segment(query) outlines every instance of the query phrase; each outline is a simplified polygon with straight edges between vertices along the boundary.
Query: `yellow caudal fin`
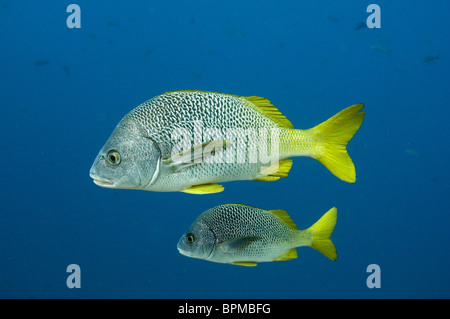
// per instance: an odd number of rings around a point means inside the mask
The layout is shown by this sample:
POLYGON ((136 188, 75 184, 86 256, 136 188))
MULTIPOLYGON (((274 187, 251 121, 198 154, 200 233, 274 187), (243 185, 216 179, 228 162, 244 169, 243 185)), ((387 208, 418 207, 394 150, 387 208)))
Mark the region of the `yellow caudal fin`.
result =
POLYGON ((356 178, 355 166, 347 152, 346 147, 350 140, 358 130, 363 120, 365 112, 360 112, 364 106, 363 104, 358 104, 349 107, 343 110, 331 118, 311 129, 315 138, 318 142, 318 152, 314 157, 330 170, 334 175, 347 182, 355 182, 356 178))
POLYGON ((334 261, 337 259, 337 254, 336 249, 333 243, 330 238, 336 224, 337 216, 337 209, 334 207, 326 213, 314 224, 309 228, 305 231, 311 234, 312 241, 310 246, 323 254, 330 259, 334 261))

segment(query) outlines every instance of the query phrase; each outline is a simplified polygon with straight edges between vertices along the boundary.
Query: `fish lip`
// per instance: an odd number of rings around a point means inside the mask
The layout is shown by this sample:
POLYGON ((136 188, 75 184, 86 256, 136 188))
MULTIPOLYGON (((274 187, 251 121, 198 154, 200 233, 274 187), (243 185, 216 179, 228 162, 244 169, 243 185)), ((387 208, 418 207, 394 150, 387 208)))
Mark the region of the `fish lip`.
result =
POLYGON ((98 175, 91 173, 90 172, 90 177, 92 178, 94 183, 99 186, 104 187, 110 188, 114 187, 114 182, 106 178, 98 176, 98 175))
POLYGON ((179 247, 177 247, 178 250, 180 254, 184 255, 185 256, 189 256, 184 250, 179 247))
POLYGON ((184 238, 184 234, 181 239, 180 239, 178 244, 177 245, 177 249, 179 252, 181 254, 188 257, 194 257, 190 254, 188 254, 188 252, 183 249, 182 248, 180 243, 181 243, 184 238))

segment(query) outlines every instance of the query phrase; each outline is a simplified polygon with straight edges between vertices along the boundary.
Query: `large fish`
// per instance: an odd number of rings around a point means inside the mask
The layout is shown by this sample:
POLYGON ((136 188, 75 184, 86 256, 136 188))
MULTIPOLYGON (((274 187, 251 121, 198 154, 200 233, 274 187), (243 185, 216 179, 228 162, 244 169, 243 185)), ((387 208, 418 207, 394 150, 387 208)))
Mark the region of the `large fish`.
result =
POLYGON ((346 145, 360 127, 364 117, 363 104, 350 106, 323 123, 311 129, 305 130, 294 129, 290 121, 266 99, 257 96, 243 97, 228 94, 200 91, 174 91, 159 95, 143 103, 128 113, 119 123, 97 156, 90 171, 90 175, 98 186, 110 188, 135 189, 165 192, 178 191, 197 194, 215 193, 222 191, 224 187, 216 183, 238 180, 251 180, 272 181, 287 176, 292 164, 291 156, 308 156, 317 159, 335 175, 346 182, 355 182, 355 167, 346 150, 346 145))
POLYGON ((304 246, 309 246, 317 250, 332 260, 337 260, 336 249, 330 238, 335 226, 337 217, 337 209, 333 208, 323 215, 316 223, 306 230, 299 230, 286 211, 282 210, 267 210, 239 204, 225 204, 209 209, 200 215, 180 239, 177 246, 180 253, 189 257, 202 259, 214 262, 248 266, 255 266, 260 262, 282 261, 297 258, 297 247, 304 246))

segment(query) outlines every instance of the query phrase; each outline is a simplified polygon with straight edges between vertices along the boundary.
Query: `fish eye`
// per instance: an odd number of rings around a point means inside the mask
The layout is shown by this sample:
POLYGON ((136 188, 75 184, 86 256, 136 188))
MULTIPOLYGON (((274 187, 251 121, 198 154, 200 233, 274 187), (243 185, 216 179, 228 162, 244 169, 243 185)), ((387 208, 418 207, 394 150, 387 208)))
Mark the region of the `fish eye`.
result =
POLYGON ((120 155, 117 151, 113 150, 112 150, 110 151, 109 151, 106 157, 109 163, 114 165, 118 165, 120 163, 121 159, 120 155))
POLYGON ((190 244, 194 243, 194 235, 191 233, 190 233, 186 235, 186 241, 190 244))

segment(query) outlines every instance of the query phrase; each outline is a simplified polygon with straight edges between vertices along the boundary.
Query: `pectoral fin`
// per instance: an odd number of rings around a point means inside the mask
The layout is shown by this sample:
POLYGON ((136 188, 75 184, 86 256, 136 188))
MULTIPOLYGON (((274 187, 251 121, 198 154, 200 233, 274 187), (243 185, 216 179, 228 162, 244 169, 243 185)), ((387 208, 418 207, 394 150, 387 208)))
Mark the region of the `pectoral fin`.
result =
POLYGON ((244 237, 233 239, 232 239, 219 243, 218 246, 220 248, 224 251, 227 252, 245 249, 247 246, 256 241, 260 239, 259 237, 255 236, 247 236, 249 237, 244 237))
POLYGON ((171 168, 176 172, 201 163, 204 161, 213 160, 214 156, 220 156, 221 154, 226 148, 231 146, 232 142, 224 140, 215 140, 196 145, 191 148, 177 154, 169 158, 164 160, 164 164, 171 168))

